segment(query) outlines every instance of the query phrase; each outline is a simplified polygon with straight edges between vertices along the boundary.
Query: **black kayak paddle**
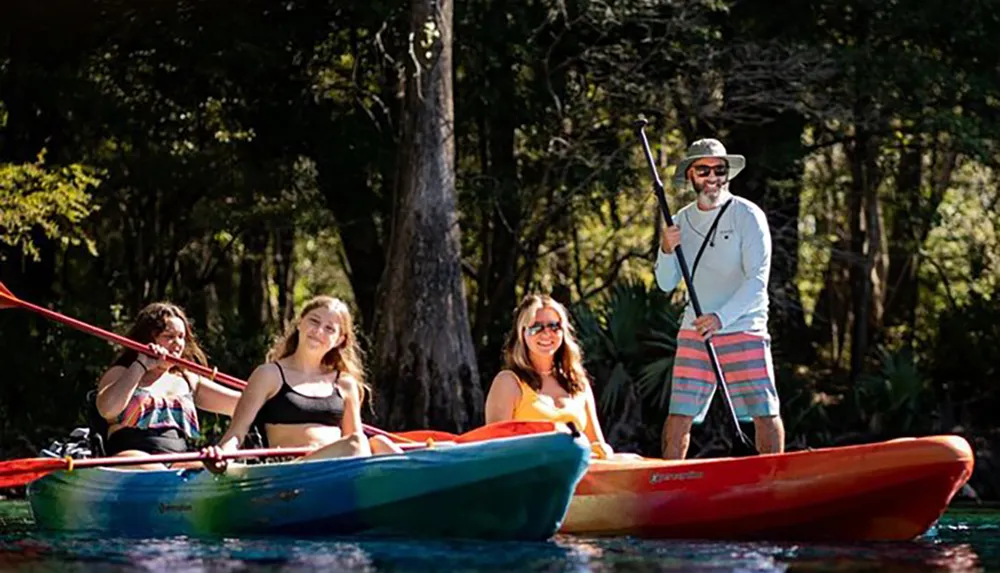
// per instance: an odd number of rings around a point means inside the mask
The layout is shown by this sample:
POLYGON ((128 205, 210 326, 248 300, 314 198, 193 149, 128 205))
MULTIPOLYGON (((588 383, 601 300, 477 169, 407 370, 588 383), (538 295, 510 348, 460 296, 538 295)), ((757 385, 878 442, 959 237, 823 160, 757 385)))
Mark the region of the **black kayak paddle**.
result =
MULTIPOLYGON (((718 390, 730 415, 735 439, 732 448, 732 454, 737 457, 755 455, 759 453, 754 445, 740 427, 739 421, 732 403, 716 351, 709 338, 705 340, 706 349, 710 359, 716 379, 718 390)), ((643 145, 646 158, 654 183, 654 188, 661 212, 668 226, 673 226, 673 221, 666 198, 664 188, 659 176, 644 129, 648 122, 645 118, 635 122, 635 127, 643 145)), ((679 244, 674 250, 687 288, 695 315, 699 317, 703 315, 694 287, 686 261, 679 244)))

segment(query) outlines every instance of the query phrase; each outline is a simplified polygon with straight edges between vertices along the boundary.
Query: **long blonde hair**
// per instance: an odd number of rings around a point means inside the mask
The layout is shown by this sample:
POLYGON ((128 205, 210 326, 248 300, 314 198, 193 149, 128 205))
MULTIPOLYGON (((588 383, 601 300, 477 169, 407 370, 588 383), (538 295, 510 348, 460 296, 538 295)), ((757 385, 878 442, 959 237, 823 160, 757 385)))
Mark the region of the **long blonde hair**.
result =
POLYGON ((266 361, 271 362, 292 355, 297 349, 299 341, 298 327, 305 316, 317 308, 326 307, 334 313, 342 331, 342 342, 326 353, 321 360, 321 364, 330 372, 338 371, 342 374, 348 374, 357 381, 362 402, 366 393, 372 393, 365 380, 362 351, 354 329, 353 318, 346 304, 341 300, 331 296, 321 295, 313 298, 304 305, 295 320, 291 322, 285 332, 272 347, 267 354, 266 361))
POLYGON ((537 312, 543 308, 550 308, 559 315, 563 331, 563 341, 554 356, 553 373, 558 383, 572 396, 584 391, 589 383, 589 378, 583 365, 583 356, 582 351, 574 335, 574 330, 570 322, 568 312, 562 304, 547 295, 532 294, 524 297, 516 310, 513 328, 509 333, 504 348, 504 366, 515 373, 518 378, 537 391, 541 389, 542 379, 530 361, 529 351, 525 342, 525 329, 531 325, 537 312))

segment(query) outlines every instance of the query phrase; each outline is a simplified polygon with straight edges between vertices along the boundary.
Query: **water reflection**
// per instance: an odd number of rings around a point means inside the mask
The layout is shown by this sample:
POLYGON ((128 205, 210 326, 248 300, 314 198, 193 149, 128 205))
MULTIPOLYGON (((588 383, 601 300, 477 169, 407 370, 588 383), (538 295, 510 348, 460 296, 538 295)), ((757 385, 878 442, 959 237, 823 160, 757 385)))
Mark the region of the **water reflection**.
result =
POLYGON ((149 539, 104 538, 39 532, 28 528, 0 533, 0 571, 168 571, 175 573, 210 571, 286 572, 299 571, 413 572, 419 571, 580 573, 585 572, 639 573, 664 571, 729 572, 860 571, 915 572, 968 572, 1000 568, 1000 552, 997 531, 1000 526, 1000 514, 981 520, 952 521, 940 527, 924 540, 906 543, 804 545, 792 544, 638 540, 628 538, 596 539, 561 536, 544 543, 452 541, 359 538, 297 539, 270 537, 231 539, 195 539, 180 537, 149 539))
POLYGON ((170 571, 176 573, 187 571, 355 571, 359 572, 422 571, 590 571, 594 550, 551 542, 539 543, 487 543, 468 541, 443 541, 376 539, 326 539, 298 540, 283 538, 264 538, 208 540, 179 537, 156 539, 98 538, 81 536, 24 532, 0 538, 0 570, 51 570, 170 571))
POLYGON ((558 538, 557 542, 577 550, 581 550, 590 557, 583 571, 632 572, 645 571, 754 571, 782 572, 787 570, 787 564, 781 563, 776 553, 766 546, 759 544, 732 544, 711 542, 657 541, 626 538, 596 539, 587 540, 571 537, 558 538))
POLYGON ((979 558, 973 547, 967 544, 949 545, 918 542, 854 545, 818 545, 786 547, 780 550, 780 558, 788 564, 787 571, 876 571, 894 573, 938 571, 943 572, 969 572, 982 570, 979 558))
POLYGON ((252 563, 259 566, 268 565, 282 571, 303 570, 374 572, 379 570, 370 553, 357 542, 329 541, 297 541, 289 540, 283 543, 279 540, 239 540, 232 539, 224 541, 220 547, 221 553, 235 559, 241 564, 252 563))

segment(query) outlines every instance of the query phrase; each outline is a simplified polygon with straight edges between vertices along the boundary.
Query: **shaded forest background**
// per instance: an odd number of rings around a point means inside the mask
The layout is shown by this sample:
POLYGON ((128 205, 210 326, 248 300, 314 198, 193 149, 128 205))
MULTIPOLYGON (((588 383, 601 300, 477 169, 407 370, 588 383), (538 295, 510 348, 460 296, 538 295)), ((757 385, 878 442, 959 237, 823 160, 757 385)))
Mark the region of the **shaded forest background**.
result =
MULTIPOLYGON (((376 400, 365 417, 391 431, 422 427, 461 431, 482 423, 482 399, 500 365, 500 346, 521 295, 548 291, 571 306, 600 402, 602 425, 616 449, 658 455, 682 292, 659 293, 651 276, 660 220, 631 122, 645 116, 664 177, 696 137, 717 137, 749 163, 731 187, 766 210, 774 240, 771 329, 790 450, 944 432, 964 434, 978 451, 973 487, 983 498, 1000 498, 1000 383, 995 353, 1000 344, 1000 234, 997 135, 1000 131, 1000 16, 989 2, 970 0, 742 0, 522 0, 317 2, 119 1, 13 0, 0 6, 0 280, 21 298, 118 332, 145 303, 166 298, 186 307, 215 367, 246 377, 301 302, 316 293, 336 294, 351 303, 362 331, 376 400)), ((0 447, 6 458, 29 453, 83 421, 81 403, 116 352, 109 344, 17 309, 0 312, 0 447)), ((729 433, 721 419, 714 417, 696 431, 693 454, 707 456, 727 452, 729 433)), ((694 197, 676 188, 668 196, 675 210, 694 197)))

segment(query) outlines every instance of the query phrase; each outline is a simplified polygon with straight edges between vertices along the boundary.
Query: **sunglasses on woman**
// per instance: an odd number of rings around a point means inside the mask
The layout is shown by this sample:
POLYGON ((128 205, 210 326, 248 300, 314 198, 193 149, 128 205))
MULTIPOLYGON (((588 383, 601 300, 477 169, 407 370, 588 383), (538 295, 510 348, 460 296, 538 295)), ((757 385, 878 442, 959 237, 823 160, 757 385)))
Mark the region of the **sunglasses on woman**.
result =
POLYGON ((727 176, 729 171, 728 165, 717 165, 713 166, 705 165, 697 165, 692 168, 695 174, 700 177, 707 177, 713 171, 716 176, 723 177, 727 176))
POLYGON ((525 328, 526 334, 533 336, 538 334, 547 328, 551 333, 557 333, 561 331, 561 323, 559 322, 537 323, 537 322, 525 328))

